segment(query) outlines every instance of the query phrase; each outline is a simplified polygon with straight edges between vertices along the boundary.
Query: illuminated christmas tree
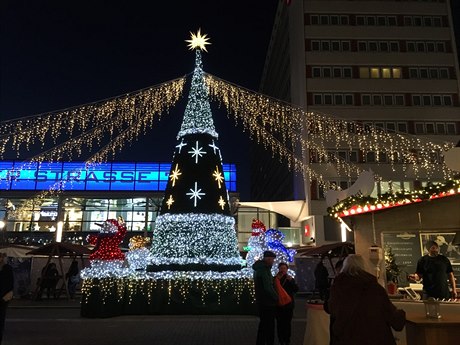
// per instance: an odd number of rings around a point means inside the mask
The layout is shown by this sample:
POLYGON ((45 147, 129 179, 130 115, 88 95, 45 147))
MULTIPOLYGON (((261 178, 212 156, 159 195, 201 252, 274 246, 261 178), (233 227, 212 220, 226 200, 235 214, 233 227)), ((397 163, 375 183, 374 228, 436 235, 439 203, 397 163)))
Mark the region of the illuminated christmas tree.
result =
POLYGON ((192 34, 189 47, 196 50, 195 66, 190 91, 182 125, 177 137, 178 141, 175 150, 167 187, 160 214, 157 219, 153 234, 152 249, 153 261, 148 270, 156 271, 165 270, 194 271, 229 271, 241 268, 241 260, 238 249, 234 218, 230 215, 229 200, 223 173, 221 152, 217 144, 218 135, 215 129, 202 67, 201 50, 206 51, 207 38, 198 31, 197 35, 192 34))

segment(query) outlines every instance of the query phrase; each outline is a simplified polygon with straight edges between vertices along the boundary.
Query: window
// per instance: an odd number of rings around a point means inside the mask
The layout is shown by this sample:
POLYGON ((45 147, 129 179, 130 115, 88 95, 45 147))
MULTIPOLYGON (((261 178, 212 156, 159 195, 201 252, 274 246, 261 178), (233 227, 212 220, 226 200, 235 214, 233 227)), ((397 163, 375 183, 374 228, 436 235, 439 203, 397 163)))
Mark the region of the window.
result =
POLYGON ((444 42, 437 42, 436 45, 436 51, 439 52, 444 52, 446 51, 444 42))
POLYGON ((371 105, 371 95, 369 94, 363 94, 361 97, 362 105, 371 105))
POLYGON ((382 78, 387 79, 391 78, 391 73, 389 68, 382 68, 382 78))
POLYGON ((442 79, 449 79, 449 70, 446 68, 441 68, 439 71, 439 77, 442 79))
POLYGON ((356 19, 356 24, 360 26, 366 25, 365 24, 365 17, 361 16, 357 16, 356 19))
POLYGON ((338 25, 339 23, 339 16, 335 15, 331 15, 330 18, 331 25, 338 25))
POLYGON ((442 99, 441 95, 434 95, 433 98, 433 105, 436 106, 441 106, 442 104, 442 99))
POLYGON ((378 68, 370 68, 370 77, 373 78, 380 78, 380 69, 378 68))
POLYGON ((449 135, 455 135, 457 134, 456 127, 455 123, 446 123, 446 128, 448 136, 449 135))
POLYGON ((426 48, 427 52, 435 52, 435 46, 434 42, 427 42, 426 44, 426 48))
POLYGON ((424 106, 431 106, 431 96, 429 95, 423 95, 422 97, 422 101, 424 106))
POLYGON ((320 49, 320 42, 318 41, 312 41, 311 43, 312 51, 319 51, 320 49))
POLYGON ((418 17, 413 17, 413 21, 412 22, 414 26, 422 26, 422 18, 417 16, 418 17))
POLYGON ((415 130, 416 134, 424 134, 425 132, 424 127, 424 123, 417 122, 419 123, 415 123, 415 130))
POLYGON ((321 25, 328 25, 329 23, 329 17, 326 15, 321 15, 320 17, 320 21, 321 25))
POLYGON ((433 79, 438 79, 438 69, 434 68, 430 68, 429 70, 430 74, 430 78, 433 79))
POLYGON ((332 41, 331 43, 332 49, 332 51, 340 51, 340 42, 338 41, 332 41))
POLYGON ((436 123, 436 130, 437 134, 445 134, 446 130, 445 125, 444 123, 436 123))
POLYGON ((427 79, 429 77, 428 70, 427 68, 420 68, 419 70, 420 74, 420 78, 425 79, 427 79))
POLYGON ((340 67, 334 67, 333 70, 333 74, 334 78, 341 78, 342 76, 342 71, 340 67))
POLYGON ((380 26, 386 26, 386 17, 380 16, 378 16, 377 19, 377 24, 380 26))
POLYGON ((412 26, 412 17, 408 16, 404 16, 404 26, 412 26))
POLYGON ((325 67, 322 69, 323 73, 323 77, 327 78, 331 78, 332 76, 331 72, 331 68, 329 67, 325 67))
POLYGON ((378 47, 377 42, 374 41, 370 41, 369 44, 369 51, 374 52, 378 51, 378 47))
POLYGON ((395 95, 395 105, 402 106, 404 106, 404 95, 395 95))
POLYGON ((425 52, 426 48, 425 50, 425 43, 423 42, 417 42, 416 45, 417 52, 425 52))
POLYGON ((348 182, 346 181, 341 181, 340 180, 339 185, 342 190, 348 189, 348 182))
POLYGON ((375 154, 375 152, 368 152, 366 155, 366 162, 371 163, 375 163, 376 159, 375 154))
POLYGON ((416 68, 409 68, 409 77, 415 79, 419 78, 418 77, 418 69, 416 68))
POLYGON ((310 21, 312 25, 318 25, 319 23, 319 19, 318 15, 310 15, 310 21))
POLYGON ((426 123, 425 125, 426 133, 429 134, 434 134, 435 132, 435 130, 434 123, 426 123))
POLYGON ((342 51, 349 51, 351 50, 351 46, 350 41, 343 41, 341 42, 342 46, 342 51))
POLYGON ((364 41, 358 41, 358 50, 361 51, 367 51, 367 43, 364 41))
POLYGON ((343 96, 340 94, 335 94, 334 97, 334 103, 337 105, 342 105, 343 103, 343 96))
POLYGON ((347 25, 349 24, 349 20, 348 16, 343 15, 341 16, 340 17, 340 21, 342 25, 347 25))
POLYGON ((333 103, 333 101, 332 94, 324 94, 324 104, 327 105, 332 105, 333 103))
POLYGON ((345 94, 345 104, 348 105, 353 105, 354 103, 354 99, 352 94, 345 94))
POLYGON ((389 132, 393 133, 397 130, 396 129, 395 123, 389 122, 387 123, 386 124, 386 128, 387 132, 389 132))
POLYGON ((393 52, 399 52, 399 42, 392 41, 391 43, 390 41, 390 51, 393 52))
POLYGON ((349 161, 352 162, 358 162, 358 152, 356 151, 350 151, 349 154, 349 161))
POLYGON ((314 103, 315 105, 319 105, 322 104, 322 95, 320 94, 315 94, 313 95, 314 103))
POLYGON ((375 26, 376 24, 376 18, 372 16, 367 16, 367 25, 370 26, 375 26))
POLYGON ((388 42, 386 42, 382 41, 384 42, 379 42, 379 48, 381 52, 387 52, 389 51, 389 47, 388 42))
POLYGON ((397 20, 395 16, 390 16, 386 19, 388 20, 388 25, 391 26, 397 26, 397 20))
POLYGON ((433 17, 433 26, 437 27, 441 27, 442 26, 442 22, 441 17, 433 17))
POLYGON ((391 95, 384 95, 383 100, 384 98, 384 105, 389 106, 389 105, 393 105, 393 96, 391 95))
POLYGON ((452 97, 449 95, 444 95, 443 97, 443 101, 445 106, 451 106, 453 105, 452 101, 452 97))
POLYGON ((346 78, 352 78, 352 68, 350 67, 344 67, 343 70, 343 77, 346 78))
POLYGON ((392 68, 392 77, 396 79, 400 79, 401 77, 401 68, 392 68))
POLYGON ((373 95, 372 97, 373 103, 373 105, 382 105, 382 99, 380 95, 373 95))
POLYGON ((398 132, 407 133, 407 123, 403 122, 398 122, 397 127, 398 125, 398 132))
POLYGON ((419 95, 412 95, 412 102, 414 106, 421 106, 421 96, 419 95))
POLYGON ((379 152, 378 157, 378 161, 383 163, 387 162, 387 156, 385 152, 379 152))
POLYGON ((330 51, 330 45, 329 41, 321 41, 321 50, 324 51, 330 51))
POLYGON ((429 27, 433 26, 432 25, 432 18, 430 17, 424 17, 423 20, 423 25, 429 27))
POLYGON ((369 68, 365 67, 360 67, 359 71, 360 75, 360 78, 368 78, 370 77, 369 72, 369 68))
POLYGON ((316 78, 321 77, 321 68, 319 67, 313 67, 312 70, 312 76, 316 78))
POLYGON ((410 52, 414 52, 416 51, 416 47, 415 42, 407 42, 407 51, 410 52))

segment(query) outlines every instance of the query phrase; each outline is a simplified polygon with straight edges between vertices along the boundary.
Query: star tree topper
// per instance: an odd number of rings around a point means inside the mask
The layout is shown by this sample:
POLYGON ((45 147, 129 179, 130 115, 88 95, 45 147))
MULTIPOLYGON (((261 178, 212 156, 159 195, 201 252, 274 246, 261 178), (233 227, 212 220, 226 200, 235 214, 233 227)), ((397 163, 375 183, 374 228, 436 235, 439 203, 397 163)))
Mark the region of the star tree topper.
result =
POLYGON ((208 42, 209 38, 208 39, 207 34, 201 35, 201 29, 198 29, 197 33, 195 34, 191 32, 190 31, 191 37, 191 39, 185 41, 189 43, 188 46, 190 50, 193 50, 197 48, 206 52, 207 52, 206 45, 210 44, 212 43, 208 42))

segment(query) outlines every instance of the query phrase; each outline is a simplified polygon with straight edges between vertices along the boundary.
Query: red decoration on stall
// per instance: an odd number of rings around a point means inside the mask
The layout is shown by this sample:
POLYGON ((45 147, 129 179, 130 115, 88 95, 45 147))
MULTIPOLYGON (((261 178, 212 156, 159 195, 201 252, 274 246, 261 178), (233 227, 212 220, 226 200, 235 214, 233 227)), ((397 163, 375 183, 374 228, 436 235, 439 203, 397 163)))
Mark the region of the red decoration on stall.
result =
POLYGON ((119 246, 126 234, 127 229, 125 225, 122 221, 118 221, 114 219, 109 219, 103 223, 97 225, 101 226, 101 231, 96 235, 89 235, 87 239, 89 243, 95 246, 92 253, 89 258, 91 260, 102 260, 106 261, 117 260, 124 260, 125 256, 120 250, 119 246))
POLYGON ((264 223, 257 219, 253 219, 251 227, 252 227, 252 236, 259 236, 261 233, 266 231, 266 227, 265 227, 264 223))

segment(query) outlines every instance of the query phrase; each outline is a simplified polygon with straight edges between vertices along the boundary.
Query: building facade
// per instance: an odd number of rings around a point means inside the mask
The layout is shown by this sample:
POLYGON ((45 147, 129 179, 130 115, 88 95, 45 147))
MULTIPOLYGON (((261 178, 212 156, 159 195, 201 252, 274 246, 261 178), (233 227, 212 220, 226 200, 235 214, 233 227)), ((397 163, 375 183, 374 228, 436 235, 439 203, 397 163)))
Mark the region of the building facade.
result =
MULTIPOLYGON (((417 136, 420 140, 457 142, 460 137, 459 69, 450 2, 446 0, 397 0, 362 1, 358 0, 303 0, 279 5, 268 51, 260 91, 299 106, 309 112, 315 112, 356 122, 364 126, 374 126, 389 132, 397 132, 417 136)), ((374 190, 376 194, 399 189, 416 189, 427 183, 443 180, 441 169, 429 179, 405 173, 400 168, 392 169, 389 164, 385 164, 385 158, 347 148, 338 151, 331 148, 336 155, 350 163, 359 165, 365 169, 370 168, 382 177, 374 190)), ((326 212, 324 192, 316 181, 306 181, 303 177, 291 174, 280 164, 276 168, 271 164, 269 171, 270 179, 291 180, 293 185, 291 198, 310 200, 311 214, 316 215, 316 228, 324 228, 323 216, 326 212)), ((333 170, 324 173, 327 179, 343 189, 349 188, 356 176, 335 176, 333 170)), ((311 151, 308 164, 320 165, 311 151)), ((434 153, 433 164, 440 164, 440 153, 434 153)), ((253 198, 257 198, 261 188, 254 187, 253 198)), ((277 195, 268 195, 265 187, 265 198, 275 200, 277 195)), ((318 231, 319 241, 328 239, 327 232, 324 238, 318 231)), ((258 162, 263 165, 264 158, 258 162)))

